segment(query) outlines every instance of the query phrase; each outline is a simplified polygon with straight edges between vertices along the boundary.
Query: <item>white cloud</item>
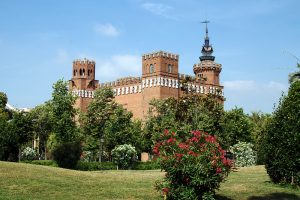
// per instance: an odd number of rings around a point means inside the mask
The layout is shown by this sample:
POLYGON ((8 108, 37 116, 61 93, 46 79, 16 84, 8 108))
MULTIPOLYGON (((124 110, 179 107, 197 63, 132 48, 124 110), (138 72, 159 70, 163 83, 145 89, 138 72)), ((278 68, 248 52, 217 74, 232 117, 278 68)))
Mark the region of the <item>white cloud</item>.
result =
POLYGON ((274 104, 277 104, 282 92, 286 92, 288 90, 288 86, 289 85, 274 81, 262 82, 257 82, 253 80, 236 80, 232 81, 227 81, 223 82, 226 100, 225 103, 225 108, 228 109, 234 108, 236 106, 244 108, 246 112, 255 111, 272 112, 274 104))
POLYGON ((233 81, 225 81, 223 84, 226 89, 230 90, 241 91, 245 90, 249 91, 250 90, 254 90, 256 87, 256 85, 254 81, 250 80, 237 80, 233 81))
POLYGON ((107 23, 109 24, 99 24, 95 26, 95 31, 100 34, 106 36, 111 37, 115 37, 119 35, 120 33, 117 29, 117 28, 113 26, 114 25, 107 23))
POLYGON ((173 18, 169 15, 169 11, 173 9, 173 7, 167 5, 155 3, 144 3, 143 5, 142 3, 142 8, 156 15, 161 16, 168 18, 173 18))
POLYGON ((66 50, 62 49, 57 49, 56 55, 55 62, 59 64, 64 64, 69 62, 69 56, 66 50))

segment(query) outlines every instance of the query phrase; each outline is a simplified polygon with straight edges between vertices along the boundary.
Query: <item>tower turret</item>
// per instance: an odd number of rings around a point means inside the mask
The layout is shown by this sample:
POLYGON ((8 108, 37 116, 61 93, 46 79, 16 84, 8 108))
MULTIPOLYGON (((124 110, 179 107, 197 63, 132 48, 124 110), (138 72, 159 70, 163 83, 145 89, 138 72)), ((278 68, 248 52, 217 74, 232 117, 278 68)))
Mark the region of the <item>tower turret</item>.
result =
POLYGON ((208 29, 207 24, 210 22, 206 20, 207 21, 201 22, 206 24, 206 34, 204 40, 204 44, 202 47, 202 51, 201 49, 202 56, 199 57, 200 61, 200 63, 194 65, 193 69, 197 80, 201 82, 205 82, 206 84, 215 85, 219 85, 219 75, 222 69, 222 65, 215 62, 214 63, 215 58, 212 54, 213 52, 213 48, 210 44, 208 33, 208 29))

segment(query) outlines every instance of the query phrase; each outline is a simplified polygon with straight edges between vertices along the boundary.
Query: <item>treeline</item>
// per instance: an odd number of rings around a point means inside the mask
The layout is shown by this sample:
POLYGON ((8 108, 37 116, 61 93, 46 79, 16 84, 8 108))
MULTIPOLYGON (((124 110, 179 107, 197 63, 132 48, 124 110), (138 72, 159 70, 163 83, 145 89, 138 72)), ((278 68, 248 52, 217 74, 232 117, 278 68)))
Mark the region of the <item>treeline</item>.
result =
POLYGON ((61 167, 72 168, 79 159, 86 161, 112 161, 112 150, 120 145, 127 144, 132 146, 139 156, 142 151, 152 153, 153 145, 159 140, 159 136, 167 129, 188 132, 192 130, 200 130, 216 136, 224 149, 229 150, 237 147, 231 148, 240 142, 251 143, 247 147, 253 147, 256 157, 257 164, 266 164, 267 171, 275 182, 286 182, 299 183, 300 172, 299 168, 300 136, 300 81, 294 81, 291 85, 288 95, 282 97, 280 103, 272 115, 259 112, 245 113, 241 107, 225 111, 218 97, 212 95, 204 97, 191 94, 183 96, 178 99, 170 98, 162 100, 152 100, 147 119, 143 122, 132 119, 133 115, 116 102, 111 88, 102 88, 95 91, 94 99, 89 105, 86 113, 81 113, 73 107, 76 97, 72 96, 68 90, 67 83, 60 79, 53 87, 52 99, 43 104, 36 107, 29 112, 19 112, 6 109, 7 98, 4 93, 0 93, 0 160, 15 161, 28 158, 34 152, 34 159, 55 159, 61 167), (27 147, 32 147, 34 140, 38 147, 31 152, 27 147))

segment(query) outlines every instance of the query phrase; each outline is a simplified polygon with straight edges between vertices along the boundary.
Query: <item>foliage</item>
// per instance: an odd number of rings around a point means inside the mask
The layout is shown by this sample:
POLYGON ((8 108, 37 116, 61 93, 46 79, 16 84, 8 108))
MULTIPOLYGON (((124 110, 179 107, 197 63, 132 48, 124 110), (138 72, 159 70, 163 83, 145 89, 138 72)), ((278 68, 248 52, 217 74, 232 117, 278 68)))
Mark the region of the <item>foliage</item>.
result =
POLYGON ((133 167, 134 170, 151 170, 160 169, 160 166, 158 162, 154 161, 150 161, 144 162, 139 161, 135 162, 135 163, 133 167))
POLYGON ((103 149, 102 147, 103 143, 104 131, 106 122, 108 121, 114 110, 117 105, 114 100, 113 101, 114 95, 112 89, 107 87, 103 88, 97 89, 95 92, 93 101, 88 105, 86 114, 82 116, 81 120, 83 125, 83 128, 86 134, 92 136, 89 138, 95 141, 96 141, 96 146, 98 143, 99 155, 99 161, 101 162, 102 153, 103 149))
MULTIPOLYGON (((300 63, 297 63, 297 67, 299 70, 299 71, 289 74, 289 83, 292 84, 299 80, 300 80, 300 63)), ((296 59, 299 61, 300 61, 298 58, 296 59)))
POLYGON ((242 108, 235 108, 233 109, 225 112, 223 124, 224 130, 224 134, 222 139, 225 141, 222 143, 226 145, 223 147, 228 147, 238 143, 239 141, 246 142, 252 142, 251 133, 251 126, 250 121, 248 117, 244 112, 242 108))
POLYGON ((171 98, 160 100, 153 100, 150 104, 151 107, 148 118, 145 124, 143 136, 144 142, 143 140, 144 151, 150 152, 154 142, 158 141, 160 133, 164 131, 164 129, 169 129, 173 128, 179 130, 183 130, 187 131, 192 130, 202 130, 215 133, 221 140, 223 137, 223 133, 222 122, 224 113, 222 104, 219 101, 215 96, 208 96, 204 97, 197 95, 192 94, 181 97, 178 99, 171 98))
POLYGON ((32 160, 36 159, 37 155, 36 151, 32 148, 28 147, 27 147, 22 151, 21 156, 22 160, 32 160))
POLYGON ((62 143, 57 146, 54 150, 52 154, 53 154, 53 159, 55 160, 59 167, 67 168, 69 169, 73 169, 76 167, 77 163, 80 159, 81 154, 82 152, 82 148, 80 142, 65 142, 67 143, 62 143))
POLYGON ((136 159, 137 155, 137 154, 135 149, 136 148, 129 144, 123 144, 125 145, 120 145, 115 147, 112 151, 112 155, 113 161, 117 164, 119 168, 124 169, 129 169, 133 164, 136 159))
POLYGON ((4 110, 8 100, 7 97, 7 95, 5 93, 1 92, 0 93, 0 109, 4 110))
POLYGON ((140 142, 141 128, 142 124, 138 121, 132 121, 132 113, 128 111, 114 101, 114 97, 112 89, 107 87, 99 88, 95 93, 93 101, 89 104, 87 112, 81 119, 83 123, 83 129, 87 136, 85 142, 85 150, 99 153, 99 161, 102 160, 104 150, 110 154, 110 153, 115 146, 127 143, 139 148, 136 149, 139 150, 140 148, 140 142))
POLYGON ((253 144, 244 142, 238 142, 238 143, 230 147, 230 152, 232 152, 235 156, 235 166, 240 167, 251 166, 255 165, 256 161, 256 158, 255 153, 252 148, 253 148, 253 144))
POLYGON ((78 162, 76 166, 77 171, 78 170, 85 171, 90 171, 107 170, 115 170, 117 169, 117 165, 115 163, 111 162, 82 162, 78 162))
POLYGON ((31 160, 33 161, 29 160, 25 160, 21 162, 26 163, 37 165, 50 166, 54 167, 58 167, 57 163, 53 160, 31 160))
POLYGON ((264 143, 264 150, 266 154, 265 166, 270 177, 273 182, 278 183, 282 182, 300 185, 300 119, 300 82, 296 80, 290 87, 287 96, 283 96, 273 114, 273 118, 268 126, 267 132, 264 143))
POLYGON ((76 112, 75 108, 73 107, 76 98, 72 96, 68 89, 68 83, 62 80, 58 80, 53 86, 52 100, 50 101, 52 118, 53 122, 53 131, 56 135, 57 140, 62 143, 67 142, 73 141, 77 138, 76 131, 76 126, 74 118, 75 118, 76 112))
POLYGON ((252 112, 249 118, 251 125, 251 136, 254 142, 253 151, 254 149, 257 153, 257 164, 264 164, 265 156, 263 145, 263 142, 267 131, 267 127, 271 120, 272 116, 273 115, 263 113, 261 112, 252 112))
POLYGON ((53 123, 53 116, 51 112, 51 104, 50 102, 46 102, 46 103, 35 107, 35 108, 31 110, 30 114, 33 122, 33 129, 35 136, 34 136, 37 141, 39 141, 38 147, 38 151, 46 161, 47 157, 47 153, 48 155, 47 148, 47 141, 52 131, 53 123))
POLYGON ((166 174, 164 181, 156 185, 157 190, 161 191, 166 195, 167 199, 213 199, 213 192, 220 187, 220 183, 222 182, 229 172, 231 164, 229 160, 225 158, 225 152, 218 143, 216 137, 209 135, 205 132, 201 131, 193 131, 189 133, 179 131, 173 132, 165 130, 164 134, 161 134, 160 139, 161 139, 154 147, 153 152, 158 157, 162 170, 165 170, 166 174))

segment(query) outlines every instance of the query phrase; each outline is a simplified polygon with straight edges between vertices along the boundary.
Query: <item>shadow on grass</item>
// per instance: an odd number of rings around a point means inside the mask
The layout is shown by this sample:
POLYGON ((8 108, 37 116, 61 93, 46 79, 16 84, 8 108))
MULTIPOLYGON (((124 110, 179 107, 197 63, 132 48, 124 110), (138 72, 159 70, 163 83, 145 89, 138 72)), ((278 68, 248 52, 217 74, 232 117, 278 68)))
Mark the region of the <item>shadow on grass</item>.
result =
POLYGON ((216 195, 215 198, 217 200, 234 200, 225 196, 220 195, 216 195))
POLYGON ((248 198, 248 200, 300 200, 300 196, 294 194, 284 193, 272 193, 262 196, 253 196, 248 198))

